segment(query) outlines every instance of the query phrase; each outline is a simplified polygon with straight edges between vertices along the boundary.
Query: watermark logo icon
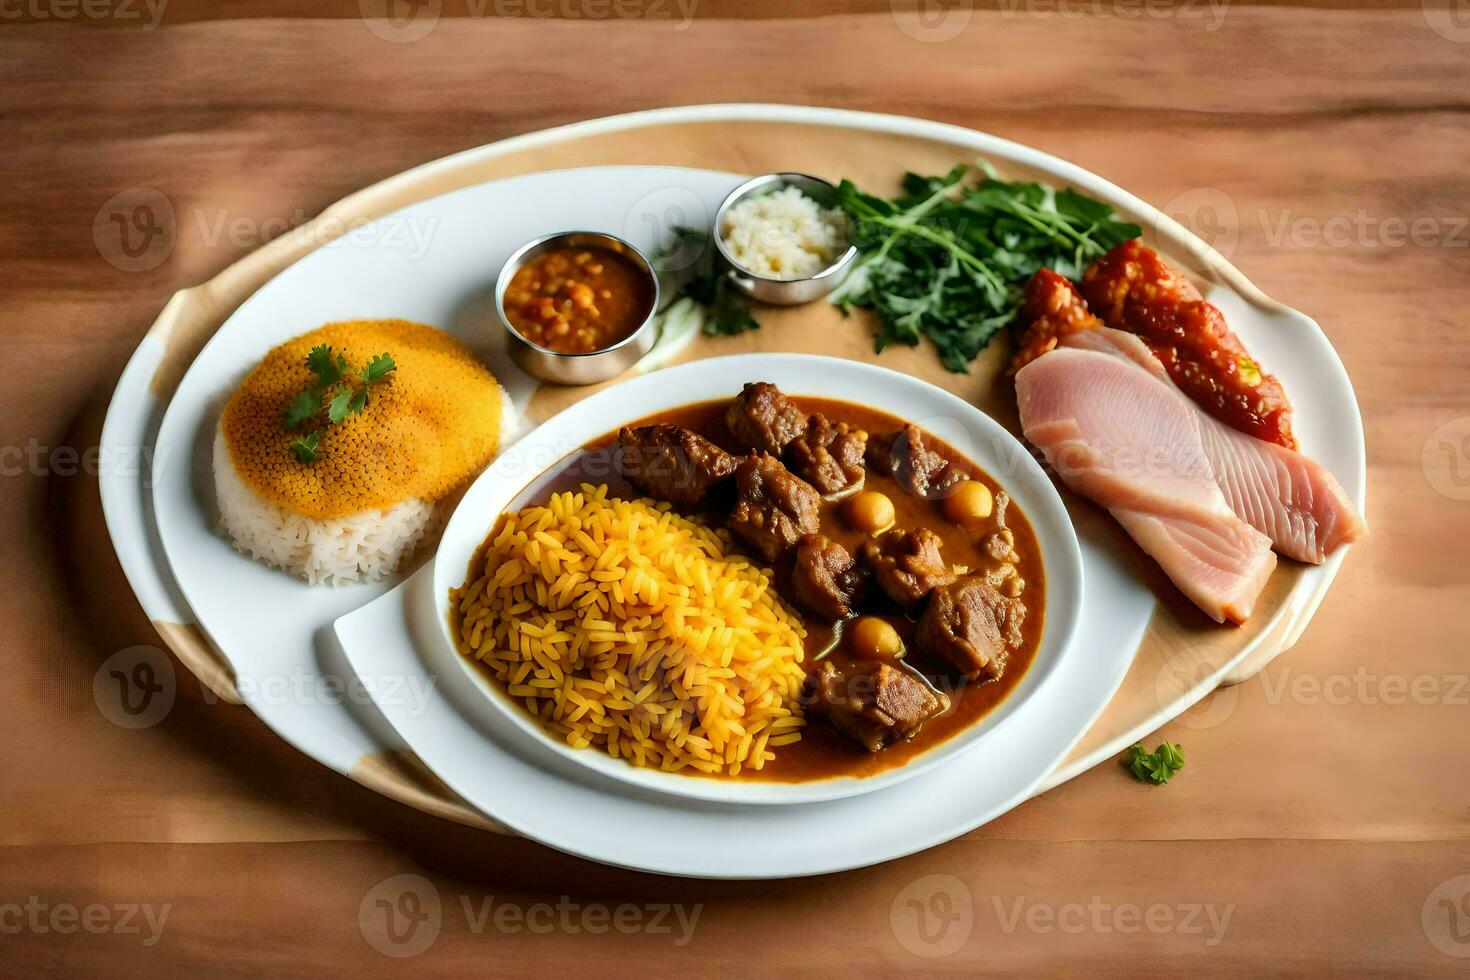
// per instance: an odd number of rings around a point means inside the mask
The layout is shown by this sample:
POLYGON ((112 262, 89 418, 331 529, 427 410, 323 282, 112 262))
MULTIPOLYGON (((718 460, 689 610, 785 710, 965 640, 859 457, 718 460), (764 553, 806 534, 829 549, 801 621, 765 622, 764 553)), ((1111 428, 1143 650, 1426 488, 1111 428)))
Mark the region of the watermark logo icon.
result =
POLYGON ((704 200, 689 187, 669 186, 643 196, 630 209, 624 221, 623 237, 630 242, 654 242, 650 254, 659 257, 658 264, 663 272, 678 273, 691 268, 697 264, 711 244, 698 235, 684 233, 709 227, 711 218, 704 200))
POLYGON ((428 950, 436 940, 442 925, 442 911, 440 897, 434 884, 422 875, 403 874, 387 878, 373 887, 363 898, 359 911, 359 926, 364 939, 378 952, 390 957, 405 958, 416 956, 428 950))
POLYGON ((358 4, 360 17, 369 30, 379 38, 394 43, 410 43, 428 36, 436 27, 442 11, 442 0, 359 0, 358 4))
POLYGON ((1458 958, 1470 958, 1470 874, 1453 877, 1441 883, 1427 897, 1421 909, 1421 924, 1425 935, 1436 948, 1447 955, 1458 958))
POLYGON ((1430 486, 1440 494, 1452 500, 1470 500, 1470 416, 1463 416, 1449 421, 1436 428, 1424 445, 1421 460, 1423 471, 1430 486))
POLYGON ((966 945, 971 935, 974 923, 973 901, 969 889, 961 879, 949 874, 935 874, 923 877, 909 884, 895 897, 890 910, 892 932, 899 943, 909 953, 926 958, 937 958, 952 955, 966 945))
POLYGON ((890 13, 895 23, 904 34, 913 39, 925 43, 939 43, 951 40, 962 34, 970 24, 974 13, 972 0, 944 3, 939 0, 890 0, 890 13))
POLYGON ((1470 42, 1470 0, 1422 0, 1422 12, 1425 21, 1433 31, 1448 40, 1460 43, 1470 42))
POLYGON ((115 725, 127 729, 143 729, 158 724, 170 713, 176 694, 176 681, 172 662, 164 652, 152 646, 133 646, 120 651, 107 658, 96 671, 93 682, 93 698, 102 714, 115 725))
MULTIPOLYGON (((1160 708, 1170 707, 1181 695, 1194 690, 1209 680, 1217 665, 1224 662, 1224 652, 1209 645, 1197 646, 1169 643, 1170 655, 1160 667, 1155 680, 1155 695, 1160 708)), ((1174 718, 1174 722, 1193 730, 1211 729, 1226 722, 1234 713, 1239 699, 1237 686, 1222 686, 1216 688, 1174 718)))
MULTIPOLYGON (((1189 190, 1177 195, 1163 206, 1162 212, 1192 231, 1197 238, 1227 260, 1233 255, 1239 243, 1239 211, 1232 197, 1220 188, 1204 187, 1189 190)), ((1210 257, 1207 251, 1191 241, 1188 246, 1198 259, 1205 263, 1210 257)))
POLYGON ((132 188, 113 196, 98 210, 93 223, 93 239, 100 255, 113 266, 125 272, 142 272, 156 268, 170 257, 175 243, 175 214, 172 204, 163 194, 152 188, 132 188))

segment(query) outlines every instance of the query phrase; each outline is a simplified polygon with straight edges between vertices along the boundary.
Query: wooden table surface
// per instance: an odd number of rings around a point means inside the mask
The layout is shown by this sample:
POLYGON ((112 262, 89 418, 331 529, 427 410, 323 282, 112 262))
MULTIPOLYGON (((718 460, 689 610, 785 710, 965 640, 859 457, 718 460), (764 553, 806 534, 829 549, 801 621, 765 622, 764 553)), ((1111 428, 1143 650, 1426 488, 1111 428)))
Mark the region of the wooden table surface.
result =
POLYGON ((646 3, 555 0, 420 1, 390 25, 362 21, 385 0, 251 0, 213 5, 112 0, 0 1, 0 365, 0 704, 0 976, 385 975, 407 966, 422 973, 589 975, 1084 971, 1095 975, 1264 973, 1464 973, 1470 960, 1470 698, 1466 611, 1470 606, 1470 359, 1463 299, 1470 269, 1470 19, 1430 2, 1360 4, 1009 0, 918 13, 913 0, 646 3), (641 108, 709 101, 790 101, 918 115, 986 130, 1066 157, 1199 224, 1265 292, 1318 318, 1355 381, 1368 427, 1371 537, 1355 549, 1303 641, 1254 680, 1216 694, 1160 734, 1185 744, 1189 768, 1166 788, 1144 787, 1106 764, 959 840, 886 866, 812 880, 747 884, 685 881, 621 872, 436 820, 378 797, 295 752, 243 709, 213 702, 183 670, 171 712, 140 731, 113 725, 93 678, 108 655, 159 642, 124 586, 100 519, 94 462, 101 413, 124 362, 171 292, 201 280, 350 191, 442 154, 563 122, 641 108), (177 218, 164 256, 138 270, 96 220, 113 196, 144 187, 166 196, 177 218))

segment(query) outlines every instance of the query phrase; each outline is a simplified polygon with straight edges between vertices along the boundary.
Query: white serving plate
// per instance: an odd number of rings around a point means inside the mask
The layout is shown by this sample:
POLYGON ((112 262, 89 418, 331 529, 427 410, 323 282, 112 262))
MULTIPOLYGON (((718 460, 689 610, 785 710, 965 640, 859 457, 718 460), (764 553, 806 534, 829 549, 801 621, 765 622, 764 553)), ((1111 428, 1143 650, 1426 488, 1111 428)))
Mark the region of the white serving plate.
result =
MULTIPOLYGON (((1362 424, 1350 382, 1328 339, 1311 319, 1268 298, 1208 246, 1160 211, 1099 177, 1048 154, 972 130, 923 120, 831 109, 772 105, 713 105, 654 110, 560 127, 481 147, 402 173, 334 205, 317 220, 253 253, 209 283, 176 294, 128 363, 109 407, 100 445, 105 458, 120 461, 99 476, 104 515, 122 567, 149 619, 200 680, 229 700, 239 694, 277 733, 320 762, 400 800, 456 819, 485 823, 444 790, 376 778, 364 762, 403 753, 407 745, 375 706, 331 690, 353 676, 331 630, 323 628, 281 648, 273 659, 252 659, 261 646, 216 635, 191 607, 166 559, 155 517, 155 477, 162 478, 182 447, 160 441, 160 426, 171 388, 166 366, 176 335, 205 328, 250 290, 272 291, 318 255, 356 252, 354 241, 334 241, 331 226, 386 214, 400 203, 424 198, 423 187, 471 183, 498 158, 622 132, 656 133, 661 126, 716 123, 734 126, 790 123, 950 144, 999 163, 1031 167, 1109 203, 1154 231, 1161 247, 1172 254, 1194 254, 1215 272, 1209 298, 1223 307, 1233 326, 1283 380, 1300 410, 1297 426, 1305 449, 1334 471, 1360 510, 1364 508, 1366 481, 1362 424), (251 683, 272 668, 314 694, 284 704, 251 683), (188 637, 198 624, 216 645, 215 658, 188 637), (151 457, 158 466, 135 465, 151 457)), ((1040 792, 1116 755, 1122 748, 1179 714, 1223 682, 1241 681, 1296 639, 1315 611, 1346 556, 1342 548, 1323 566, 1304 570, 1291 594, 1256 640, 1223 665, 1128 712, 1122 726, 1111 712, 1107 734, 1096 735, 1030 792, 1040 792)), ((677 203, 709 216, 738 176, 683 170, 677 203)), ((359 291, 378 294, 384 284, 366 278, 323 283, 330 319, 354 314, 359 291)), ((1128 570, 1082 540, 1091 597, 1112 588, 1128 570)), ((372 316, 402 315, 435 321, 432 313, 411 314, 409 307, 429 306, 449 316, 437 322, 458 332, 472 325, 436 297, 418 295, 399 310, 372 309, 372 316)), ((192 523, 193 493, 175 490, 172 500, 192 523)), ((499 215, 466 215, 494 239, 499 215)), ((530 390, 496 365, 520 405, 530 390)), ((440 215, 432 199, 395 215, 440 215)), ((1093 678, 1113 690, 1120 678, 1093 678)), ((1115 642, 1134 645, 1138 636, 1122 636, 1115 642)), ((564 175, 574 186, 587 173, 564 175)), ((636 853, 619 862, 636 866, 636 853)), ((662 192, 651 203, 668 203, 662 192)), ((1126 590, 1114 598, 1137 598, 1126 590)))
MULTIPOLYGON (((483 695, 497 729, 512 750, 531 742, 575 767, 633 787, 684 798, 726 803, 765 804, 816 803, 885 789, 977 748, 1023 713, 1034 694, 1059 671, 1072 670, 1078 655, 1072 643, 1084 592, 1081 554, 1066 508, 1046 472, 1014 436, 970 404, 930 384, 878 366, 834 358, 786 354, 755 354, 703 359, 610 387, 557 414, 506 451, 469 489, 445 529, 433 570, 435 607, 444 650, 453 651, 450 591, 465 584, 469 562, 503 511, 517 505, 528 487, 544 486, 558 472, 544 461, 566 459, 581 447, 620 426, 669 409, 738 394, 744 382, 769 381, 791 395, 853 400, 913 422, 943 439, 998 480, 1034 528, 1042 552, 1046 614, 1042 641, 1033 663, 1018 687, 984 719, 905 764, 869 778, 840 777, 795 784, 692 777, 636 767, 596 750, 575 750, 552 736, 463 656, 453 658, 483 695)), ((440 745, 422 744, 400 732, 431 769, 440 770, 440 745)), ((1058 721, 1074 741, 1093 720, 1090 715, 1058 721)), ((1033 752, 1034 777, 1039 780, 1056 760, 1033 752)), ((361 651, 345 645, 355 667, 361 651)))

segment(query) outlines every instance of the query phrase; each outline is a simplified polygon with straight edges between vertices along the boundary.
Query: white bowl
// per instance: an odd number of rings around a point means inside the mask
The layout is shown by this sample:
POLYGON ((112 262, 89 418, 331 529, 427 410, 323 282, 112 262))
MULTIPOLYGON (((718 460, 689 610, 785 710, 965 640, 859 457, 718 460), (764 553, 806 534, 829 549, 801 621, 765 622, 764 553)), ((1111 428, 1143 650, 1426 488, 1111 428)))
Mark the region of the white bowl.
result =
POLYGON ((897 416, 939 436, 997 479, 1031 522, 1040 545, 1045 571, 1045 623, 1041 645, 1029 670, 1015 690, 979 722, 900 766, 866 778, 839 777, 796 783, 699 777, 638 768, 595 749, 574 749, 550 735, 486 675, 457 652, 454 657, 494 707, 519 733, 576 765, 641 789, 706 801, 749 804, 794 804, 836 799, 891 786, 976 747, 1014 715, 1024 711, 1031 696, 1071 654, 1083 590, 1081 555, 1075 533, 1060 497, 1039 464, 1016 438, 976 407, 926 382, 880 367, 842 359, 790 354, 756 354, 701 360, 634 379, 599 392, 553 417, 507 450, 471 485, 446 527, 434 562, 433 583, 438 623, 450 650, 458 650, 451 627, 449 591, 464 585, 470 561, 503 511, 546 482, 557 464, 597 437, 654 413, 737 394, 745 382, 769 381, 791 395, 833 398, 864 404, 897 416))

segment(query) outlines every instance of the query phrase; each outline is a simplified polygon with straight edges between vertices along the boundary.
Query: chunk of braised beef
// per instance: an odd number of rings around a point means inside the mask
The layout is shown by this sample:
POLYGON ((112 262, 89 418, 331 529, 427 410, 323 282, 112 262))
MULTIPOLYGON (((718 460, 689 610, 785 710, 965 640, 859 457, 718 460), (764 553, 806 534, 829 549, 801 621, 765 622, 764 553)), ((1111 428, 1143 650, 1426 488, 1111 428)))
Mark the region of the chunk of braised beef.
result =
POLYGON ((1014 547, 1014 534, 1009 528, 1003 528, 985 537, 983 546, 987 554, 998 562, 1005 564, 1016 564, 1019 560, 1019 556, 1014 547))
POLYGON ((842 669, 828 659, 807 679, 808 712, 826 717, 835 727, 873 752, 914 736, 926 721, 948 709, 949 699, 928 685, 924 680, 905 667, 879 662, 856 663, 842 669))
POLYGON ((764 452, 779 457, 791 441, 799 436, 806 428, 807 416, 774 385, 766 382, 746 383, 741 393, 732 402, 726 412, 726 425, 738 444, 754 452, 764 452))
POLYGON ((701 501, 711 488, 734 474, 738 459, 690 430, 675 425, 657 424, 620 430, 618 459, 621 472, 637 487, 652 496, 678 504, 693 504, 701 501))
POLYGON ((835 424, 819 412, 808 418, 805 430, 787 445, 786 454, 792 470, 828 498, 836 498, 861 490, 866 473, 864 462, 867 433, 841 422, 835 424))
POLYGON ((848 617, 861 601, 867 586, 866 576, 856 561, 842 545, 822 534, 812 534, 804 537, 796 547, 791 586, 798 601, 813 612, 833 621, 848 617))
POLYGON ((769 565, 785 559, 804 535, 816 533, 820 527, 819 509, 820 497, 812 487, 791 473, 775 458, 766 454, 756 454, 742 459, 735 468, 736 501, 727 522, 731 532, 769 565))
POLYGON ((967 576, 933 590, 915 632, 915 645, 922 652, 950 663, 969 680, 996 679, 1002 675, 1010 652, 1020 646, 1023 640, 1021 627, 1026 613, 1025 605, 1018 599, 1005 596, 983 577, 967 576))
POLYGON ((926 446, 923 432, 911 423, 898 432, 872 435, 867 442, 866 458, 868 466, 879 473, 891 476, 910 495, 926 499, 941 497, 950 487, 966 478, 942 455, 926 446))
POLYGON ((941 537, 927 528, 920 527, 912 530, 898 529, 890 530, 866 542, 862 550, 862 557, 880 588, 905 610, 916 610, 931 590, 954 580, 955 576, 944 562, 940 549, 941 537))
POLYGON ((868 468, 886 476, 892 475, 894 445, 900 433, 875 433, 870 435, 866 445, 865 454, 865 461, 868 468))

